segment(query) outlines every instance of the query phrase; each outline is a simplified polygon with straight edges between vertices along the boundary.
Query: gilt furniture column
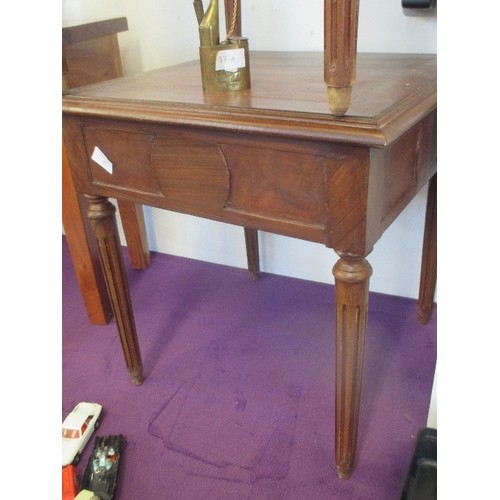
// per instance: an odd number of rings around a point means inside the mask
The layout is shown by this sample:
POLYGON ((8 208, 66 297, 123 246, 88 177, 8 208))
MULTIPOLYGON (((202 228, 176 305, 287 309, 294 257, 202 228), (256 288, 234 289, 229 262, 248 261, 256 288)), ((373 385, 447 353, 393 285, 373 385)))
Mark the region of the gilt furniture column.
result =
POLYGON ((356 69, 357 45, 358 17, 359 0, 324 0, 324 77, 327 88, 329 106, 333 116, 344 116, 350 106, 352 90, 355 81, 356 69))

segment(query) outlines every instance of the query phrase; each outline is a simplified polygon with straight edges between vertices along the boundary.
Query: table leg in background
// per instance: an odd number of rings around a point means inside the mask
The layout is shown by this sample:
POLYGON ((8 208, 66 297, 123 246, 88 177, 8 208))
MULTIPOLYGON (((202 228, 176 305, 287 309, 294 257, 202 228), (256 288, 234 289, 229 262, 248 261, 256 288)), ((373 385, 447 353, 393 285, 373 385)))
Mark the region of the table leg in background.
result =
POLYGON ((252 279, 255 281, 259 279, 260 267, 259 256, 258 235, 258 231, 253 229, 248 228, 244 228, 246 251, 247 255, 247 259, 248 269, 250 273, 252 279))
POLYGON ((76 192, 72 179, 65 146, 63 141, 62 148, 62 217, 66 238, 73 263, 76 276, 89 320, 93 324, 104 325, 108 323, 112 317, 112 310, 106 288, 105 281, 99 260, 99 255, 89 222, 86 216, 87 203, 83 196, 76 192))
POLYGON ((150 254, 142 205, 122 200, 117 200, 120 214, 131 262, 132 267, 136 269, 146 269, 150 263, 150 254))
POLYGON ((418 303, 418 313, 419 321, 423 324, 427 323, 432 312, 434 300, 437 276, 437 174, 433 174, 435 175, 429 180, 427 203, 424 235, 420 284, 418 303))

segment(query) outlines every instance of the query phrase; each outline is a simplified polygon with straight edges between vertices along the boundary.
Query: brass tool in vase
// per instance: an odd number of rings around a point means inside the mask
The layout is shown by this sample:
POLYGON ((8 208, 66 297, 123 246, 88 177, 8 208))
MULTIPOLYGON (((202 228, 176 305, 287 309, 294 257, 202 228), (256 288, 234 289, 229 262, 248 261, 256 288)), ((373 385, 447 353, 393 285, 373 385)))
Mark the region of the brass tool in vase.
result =
POLYGON ((233 21, 229 29, 225 40, 220 44, 219 25, 219 9, 218 0, 211 0, 206 12, 203 12, 202 0, 194 0, 194 6, 199 26, 200 48, 200 59, 203 89, 206 92, 237 91, 250 89, 250 74, 248 38, 233 36, 234 26, 238 5, 238 0, 234 0, 233 21))

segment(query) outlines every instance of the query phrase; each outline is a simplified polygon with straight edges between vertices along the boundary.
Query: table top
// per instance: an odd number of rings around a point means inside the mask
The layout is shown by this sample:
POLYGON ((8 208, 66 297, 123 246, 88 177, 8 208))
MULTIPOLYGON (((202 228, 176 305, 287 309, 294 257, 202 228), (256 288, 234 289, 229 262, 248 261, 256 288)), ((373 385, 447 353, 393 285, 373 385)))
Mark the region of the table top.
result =
POLYGON ((381 147, 392 142, 436 107, 436 55, 398 54, 358 54, 357 77, 353 90, 351 107, 345 117, 333 117, 329 111, 323 75, 323 52, 250 52, 251 89, 247 91, 212 94, 203 93, 200 66, 197 60, 74 89, 63 97, 63 113, 130 119, 151 122, 234 130, 252 133, 266 133, 279 136, 316 139, 381 147))

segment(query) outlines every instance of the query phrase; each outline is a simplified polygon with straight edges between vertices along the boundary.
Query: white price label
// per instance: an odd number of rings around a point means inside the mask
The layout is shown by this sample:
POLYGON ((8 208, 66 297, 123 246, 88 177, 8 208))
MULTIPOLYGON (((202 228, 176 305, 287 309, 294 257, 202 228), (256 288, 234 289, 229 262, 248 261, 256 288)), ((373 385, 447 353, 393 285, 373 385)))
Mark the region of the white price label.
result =
POLYGON ((217 54, 216 63, 216 71, 224 70, 225 71, 235 71, 246 66, 245 61, 245 52, 243 48, 238 49, 222 50, 217 54))
POLYGON ((112 174, 113 172, 113 165, 112 163, 96 145, 93 152, 91 159, 94 161, 103 168, 109 173, 112 174))

